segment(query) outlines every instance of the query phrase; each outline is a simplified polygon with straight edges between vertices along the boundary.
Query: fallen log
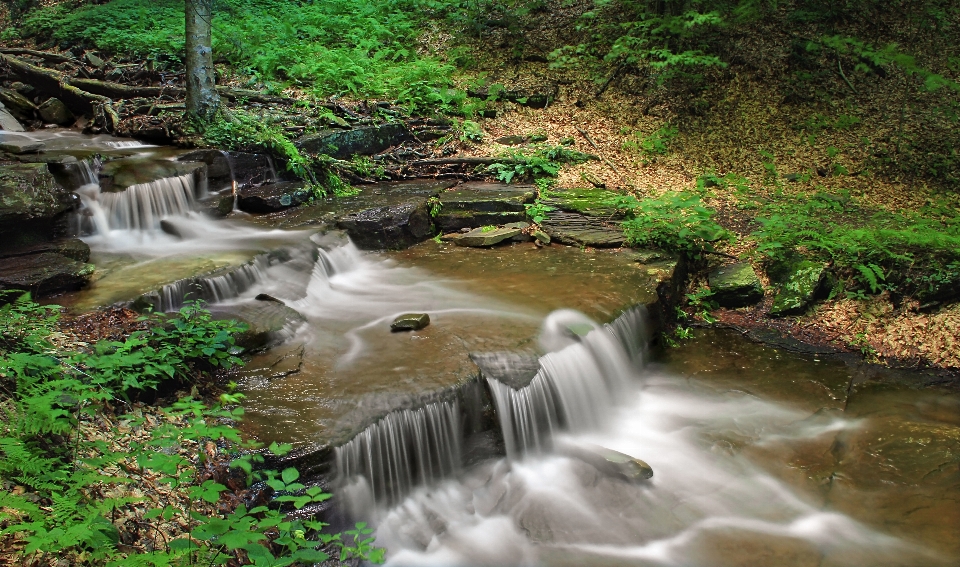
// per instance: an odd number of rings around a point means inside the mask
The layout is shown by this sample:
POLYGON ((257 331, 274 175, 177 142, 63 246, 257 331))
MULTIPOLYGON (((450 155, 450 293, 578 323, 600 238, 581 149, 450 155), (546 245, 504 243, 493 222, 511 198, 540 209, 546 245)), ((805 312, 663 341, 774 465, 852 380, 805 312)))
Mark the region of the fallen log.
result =
POLYGON ((76 64, 80 63, 71 55, 67 55, 23 48, 0 48, 0 53, 12 55, 25 55, 37 57, 55 63, 62 63, 67 62, 76 64))
POLYGON ((93 117, 94 121, 110 132, 115 131, 119 118, 110 98, 85 91, 71 84, 71 80, 59 72, 33 65, 13 56, 0 53, 0 60, 11 72, 45 93, 58 99, 62 102, 76 115, 93 117))
POLYGON ((498 163, 507 164, 514 164, 519 163, 517 159, 507 158, 481 157, 467 157, 465 158, 445 158, 416 160, 408 162, 404 166, 434 166, 457 165, 490 165, 498 163))

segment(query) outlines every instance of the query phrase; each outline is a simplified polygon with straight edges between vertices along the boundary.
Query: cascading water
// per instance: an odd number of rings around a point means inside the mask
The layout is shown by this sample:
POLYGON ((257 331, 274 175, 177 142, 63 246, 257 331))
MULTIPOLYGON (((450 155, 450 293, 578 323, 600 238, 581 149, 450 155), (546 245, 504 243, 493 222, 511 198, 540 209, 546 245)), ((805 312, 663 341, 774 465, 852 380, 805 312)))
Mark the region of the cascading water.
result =
POLYGON ((623 314, 613 325, 599 326, 575 311, 563 310, 551 314, 544 323, 540 340, 542 348, 555 350, 540 358, 540 370, 526 387, 515 389, 491 377, 486 378, 495 402, 508 456, 516 459, 524 454, 549 449, 552 436, 559 431, 581 432, 601 426, 605 414, 616 405, 616 399, 629 388, 635 369, 632 364, 642 362, 643 343, 646 335, 645 312, 639 308, 623 314))
POLYGON ((84 185, 77 190, 82 202, 84 212, 92 218, 94 232, 106 236, 113 230, 153 231, 159 229, 161 219, 170 216, 185 216, 195 209, 197 198, 197 188, 192 173, 131 186, 120 192, 103 192, 96 181, 84 185))
POLYGON ((266 272, 269 266, 269 259, 265 256, 259 256, 251 262, 219 275, 186 279, 163 286, 159 291, 157 300, 158 304, 154 305, 154 311, 165 312, 175 311, 181 308, 186 300, 202 300, 208 303, 218 303, 228 299, 236 298, 256 284, 264 281, 267 277, 266 272))
POLYGON ((397 503, 416 486, 437 481, 452 475, 460 469, 462 440, 460 412, 456 402, 443 401, 429 404, 417 409, 392 412, 366 429, 348 443, 336 449, 335 455, 338 478, 345 487, 343 491, 353 511, 369 511, 372 506, 397 503))

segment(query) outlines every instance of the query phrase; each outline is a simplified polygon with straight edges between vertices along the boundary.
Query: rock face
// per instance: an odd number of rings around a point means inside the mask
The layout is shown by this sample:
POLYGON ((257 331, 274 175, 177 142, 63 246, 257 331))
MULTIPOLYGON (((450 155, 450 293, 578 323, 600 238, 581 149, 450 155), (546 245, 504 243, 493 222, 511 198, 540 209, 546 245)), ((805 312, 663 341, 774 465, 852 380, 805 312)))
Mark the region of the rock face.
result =
POLYGON ((763 290, 761 282, 753 267, 748 263, 737 263, 724 266, 715 270, 708 275, 708 280, 714 299, 720 306, 733 308, 746 306, 759 302, 763 297, 763 290))
MULTIPOLYGON (((33 119, 37 108, 29 99, 15 90, 0 88, 0 105, 4 106, 8 112, 14 116, 19 121, 25 122, 33 119)), ((7 127, 2 129, 9 130, 7 127)))
POLYGON ((358 247, 364 249, 398 249, 407 247, 430 238, 434 232, 426 198, 414 198, 400 204, 377 207, 346 215, 339 220, 338 227, 345 230, 358 247))
POLYGON ((178 161, 193 162, 201 162, 207 164, 207 176, 209 189, 214 192, 231 187, 231 180, 236 180, 238 189, 259 185, 277 180, 282 177, 268 155, 238 152, 225 152, 217 150, 207 149, 189 152, 178 157, 178 161))
POLYGON ((322 153, 338 159, 345 159, 355 155, 372 155, 383 151, 392 146, 402 143, 411 137, 406 125, 402 123, 389 123, 380 125, 362 127, 349 130, 330 130, 303 137, 296 141, 296 145, 299 149, 312 153, 322 153))
POLYGON ((23 132, 24 128, 19 122, 6 108, 1 102, 0 104, 0 130, 14 132, 23 132))
POLYGON ((77 198, 57 184, 46 163, 23 163, 0 166, 0 248, 10 249, 33 244, 51 239, 66 230, 66 214, 77 206, 77 198))
POLYGON ((73 123, 76 119, 72 112, 59 99, 51 98, 40 104, 38 108, 38 113, 45 122, 60 125, 68 125, 73 123))
POLYGON ((530 185, 510 185, 479 182, 475 183, 464 183, 453 190, 441 193, 439 197, 441 208, 434 220, 442 232, 454 232, 466 228, 475 228, 485 226, 494 226, 526 220, 525 205, 533 202, 535 198, 535 188, 530 185))
POLYGON ((517 236, 521 234, 521 228, 513 227, 504 227, 491 230, 483 228, 477 228, 453 240, 458 246, 477 247, 490 247, 517 236))
POLYGON ((554 210, 549 212, 541 225, 544 231, 553 239, 563 244, 574 246, 581 246, 597 248, 618 248, 624 244, 625 238, 622 230, 613 224, 596 217, 589 217, 585 215, 554 210))
POLYGON ((424 328, 430 324, 430 319, 428 314, 424 313, 408 313, 396 317, 390 326, 391 332, 412 331, 419 330, 424 328))
POLYGON ((786 279, 777 289, 769 315, 776 317, 803 313, 813 302, 821 291, 827 275, 826 267, 821 263, 804 260, 793 265, 786 279))
POLYGON ((281 182, 246 188, 238 192, 237 207, 244 211, 254 213, 267 213, 279 211, 305 203, 313 196, 312 192, 306 188, 304 182, 281 182))
POLYGON ((57 253, 45 252, 38 254, 0 258, 0 289, 17 289, 31 292, 36 296, 41 296, 79 289, 85 285, 93 274, 95 268, 92 264, 88 264, 57 253))

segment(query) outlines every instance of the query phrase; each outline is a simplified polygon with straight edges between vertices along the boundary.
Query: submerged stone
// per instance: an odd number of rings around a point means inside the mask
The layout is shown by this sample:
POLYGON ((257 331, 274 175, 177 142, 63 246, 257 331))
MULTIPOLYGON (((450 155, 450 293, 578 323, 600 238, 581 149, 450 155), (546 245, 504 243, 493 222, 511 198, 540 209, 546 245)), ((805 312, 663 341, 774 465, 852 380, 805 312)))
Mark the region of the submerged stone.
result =
POLYGON ((392 332, 409 331, 421 330, 430 324, 430 319, 428 314, 424 313, 409 313, 398 316, 391 324, 390 328, 392 332))
POLYGON ((646 462, 626 454, 596 445, 588 444, 560 443, 557 449, 562 453, 580 460, 594 467, 602 473, 632 482, 645 481, 653 477, 654 471, 646 462))
POLYGON ((708 281, 713 294, 712 298, 721 306, 731 308, 742 307, 756 303, 763 298, 763 288, 759 277, 750 263, 736 263, 723 266, 711 272, 708 276, 708 281))
POLYGON ((827 271, 824 264, 805 260, 793 266, 786 280, 777 289, 769 315, 776 317, 803 313, 816 298, 821 289, 826 278, 827 271))
POLYGON ((460 246, 475 247, 486 247, 493 246, 499 243, 517 236, 521 234, 522 230, 518 228, 496 228, 492 230, 486 230, 482 227, 473 230, 456 239, 455 243, 460 246))

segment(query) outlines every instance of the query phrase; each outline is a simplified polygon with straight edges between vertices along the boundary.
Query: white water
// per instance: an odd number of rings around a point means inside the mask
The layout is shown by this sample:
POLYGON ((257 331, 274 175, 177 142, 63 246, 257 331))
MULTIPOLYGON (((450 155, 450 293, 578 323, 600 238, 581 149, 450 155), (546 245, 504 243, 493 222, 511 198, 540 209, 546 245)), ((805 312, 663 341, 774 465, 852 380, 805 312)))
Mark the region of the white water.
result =
POLYGON ((706 565, 942 565, 940 559, 917 546, 875 531, 842 514, 824 510, 821 502, 798 492, 732 449, 731 442, 761 447, 772 442, 809 442, 857 426, 857 422, 834 418, 827 423, 803 421, 809 414, 738 392, 721 396, 687 381, 634 366, 623 376, 627 352, 604 329, 596 327, 575 343, 560 329, 584 322, 563 311, 547 319, 543 339, 561 349, 546 356, 536 384, 518 392, 501 385, 498 402, 505 428, 515 432, 510 458, 487 463, 451 480, 419 489, 400 504, 371 514, 378 523, 377 543, 388 548, 388 565, 706 565), (564 444, 603 446, 645 460, 656 472, 651 482, 632 484, 606 476, 583 461, 548 453, 544 441, 562 429, 575 431, 557 438, 564 444), (544 416, 525 422, 520 409, 534 414, 544 398, 553 399, 552 428, 543 428, 544 416))

